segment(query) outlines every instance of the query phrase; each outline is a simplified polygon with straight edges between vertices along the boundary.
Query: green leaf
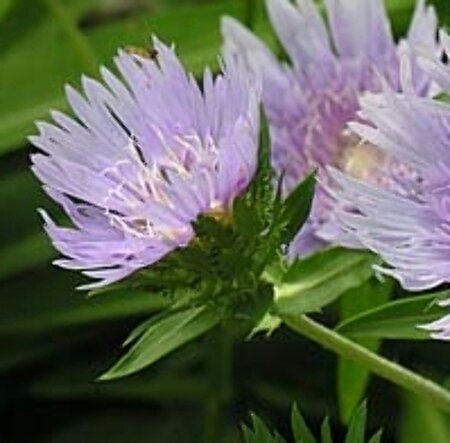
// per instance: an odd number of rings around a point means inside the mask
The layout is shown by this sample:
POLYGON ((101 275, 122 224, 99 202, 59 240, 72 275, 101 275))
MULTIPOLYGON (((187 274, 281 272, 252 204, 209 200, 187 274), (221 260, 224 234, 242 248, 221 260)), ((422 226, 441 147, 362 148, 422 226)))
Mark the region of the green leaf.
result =
POLYGON ((404 396, 400 421, 398 443, 432 443, 448 443, 450 440, 450 429, 449 420, 450 416, 442 413, 433 406, 430 402, 425 399, 412 396, 404 396))
POLYGON ((348 431, 344 443, 365 443, 365 434, 367 414, 367 406, 365 402, 361 404, 352 417, 350 422, 348 431))
POLYGON ((157 414, 148 414, 145 408, 139 409, 126 408, 122 406, 121 408, 88 408, 78 417, 64 421, 51 432, 51 439, 46 439, 45 442, 58 443, 148 443, 150 439, 152 443, 173 443, 175 435, 177 443, 198 443, 197 433, 194 424, 199 422, 199 412, 194 408, 184 408, 183 414, 170 414, 170 411, 163 411, 157 414), (187 428, 191 432, 186 432, 187 428))
MULTIPOLYGON (((252 427, 243 427, 244 443, 284 443, 284 441, 279 435, 274 432, 269 431, 267 427, 259 418, 252 414, 252 427)), ((346 438, 344 443, 365 443, 365 439, 367 410, 366 404, 364 401, 355 412, 351 420, 346 438)), ((306 423, 298 407, 295 404, 292 409, 291 418, 291 423, 292 431, 295 443, 316 443, 316 439, 306 423)), ((333 443, 329 418, 327 417, 322 421, 321 432, 321 443, 333 443)), ((369 443, 380 443, 381 435, 381 430, 369 440, 369 443)))
POLYGON ((13 51, 18 43, 28 38, 30 34, 42 21, 46 15, 46 8, 42 5, 40 1, 36 1, 30 2, 26 0, 0 0, 0 57, 7 51, 13 51))
POLYGON ((37 266, 47 262, 49 264, 56 255, 56 251, 51 245, 49 240, 43 232, 37 234, 33 234, 21 240, 0 249, 0 261, 2 265, 0 268, 0 280, 29 270, 37 266))
POLYGON ((201 402, 208 393, 208 384, 204 377, 176 374, 152 373, 151 376, 133 377, 116 381, 112 383, 97 383, 91 382, 95 376, 94 370, 86 370, 85 366, 75 365, 47 373, 33 382, 29 389, 29 393, 36 398, 55 401, 84 401, 88 400, 101 401, 117 400, 133 402, 145 401, 168 402, 184 403, 201 402))
POLYGON ((0 21, 2 20, 7 13, 13 4, 13 0, 2 0, 0 3, 0 21))
MULTIPOLYGON (((137 341, 117 363, 113 367, 100 377, 100 380, 110 380, 132 374, 154 363, 169 353, 186 343, 196 338, 215 326, 219 323, 220 317, 214 312, 205 307, 198 307, 179 312, 171 313, 166 316, 148 324, 148 328, 144 331, 140 328, 139 333, 142 334, 137 341)), ((136 333, 132 333, 136 339, 137 337, 136 333)))
POLYGON ((330 422, 328 417, 326 417, 323 422, 321 428, 321 443, 333 443, 330 426, 330 422))
POLYGON ((271 149, 268 124, 264 113, 261 113, 261 125, 258 155, 258 162, 256 172, 247 190, 234 201, 233 206, 233 220, 237 231, 246 238, 251 240, 267 229, 272 220, 273 215, 274 199, 273 179, 274 175, 271 162, 271 149))
MULTIPOLYGON (((343 422, 347 423, 355 410, 362 400, 370 375, 369 371, 354 363, 348 360, 340 358, 338 361, 338 379, 337 384, 339 408, 340 414, 343 422)), ((340 300, 340 315, 341 321, 361 312, 386 303, 393 288, 392 280, 388 279, 382 282, 375 278, 371 278, 360 286, 349 291, 342 296, 340 300)), ((370 338, 355 339, 360 344, 374 352, 377 352, 381 340, 370 338)))
POLYGON ((379 431, 373 435, 369 441, 369 443, 381 443, 381 439, 383 434, 383 431, 381 430, 379 431))
MULTIPOLYGON (((14 50, 2 52, 0 60, 0 124, 0 154, 25 146, 27 135, 35 131, 33 127, 33 120, 47 117, 50 108, 67 108, 63 95, 63 85, 68 82, 78 82, 82 71, 80 62, 55 20, 47 17, 36 26, 19 28, 28 34, 14 45, 14 50), (34 81, 29 81, 31 71, 34 81)), ((207 63, 217 67, 218 48, 220 47, 219 19, 222 14, 239 12, 233 1, 226 1, 212 4, 189 6, 178 6, 167 12, 157 14, 137 12, 134 16, 118 21, 108 23, 89 30, 86 36, 101 62, 111 64, 111 59, 118 47, 129 45, 146 46, 152 32, 169 43, 176 42, 179 54, 189 69, 198 74, 207 63)), ((32 5, 40 2, 24 2, 30 10, 32 5)), ((13 40, 10 32, 6 41, 13 40)), ((38 4, 38 10, 46 10, 38 4)))
POLYGON ((75 345, 79 346, 81 341, 92 337, 91 332, 82 331, 81 333, 73 334, 58 334, 58 336, 40 336, 16 337, 12 341, 10 337, 0 339, 0 373, 10 371, 17 367, 23 367, 31 362, 44 359, 55 352, 59 352, 75 345))
POLYGON ((296 442, 301 443, 316 443, 314 436, 308 427, 297 405, 294 404, 291 414, 291 424, 294 437, 296 442))
POLYGON ((280 318, 276 316, 271 315, 270 313, 266 313, 261 320, 253 329, 249 335, 249 339, 250 338, 259 333, 263 333, 267 336, 272 335, 274 331, 278 329, 281 326, 282 322, 280 318))
POLYGON ((286 443, 277 433, 273 433, 269 430, 261 419, 255 415, 251 414, 251 427, 243 426, 242 430, 244 441, 246 443, 286 443))
POLYGON ((280 312, 292 315, 299 315, 310 312, 316 312, 337 299, 348 290, 358 286, 371 277, 373 273, 372 266, 375 262, 376 258, 370 253, 362 251, 355 251, 338 248, 331 248, 294 262, 287 271, 281 283, 275 286, 276 309, 280 312))
POLYGON ((297 185, 295 189, 291 192, 282 205, 282 218, 285 224, 284 233, 282 240, 282 243, 289 244, 299 231, 309 216, 314 195, 315 186, 316 182, 315 177, 315 172, 313 172, 297 185))
POLYGON ((337 330, 344 335, 349 335, 357 337, 363 337, 397 339, 412 340, 422 340, 429 339, 429 333, 418 328, 418 325, 427 324, 445 315, 445 313, 449 311, 439 307, 436 302, 441 299, 450 297, 448 291, 445 291, 437 293, 411 297, 390 302, 376 308, 365 311, 353 317, 348 319, 338 326, 337 330))
MULTIPOLYGON (((22 299, 18 300, 17 307, 9 309, 4 316, 0 316, 0 336, 11 336, 35 334, 42 334, 60 329, 111 321, 134 316, 146 314, 163 309, 167 304, 166 300, 159 295, 151 294, 141 290, 117 290, 88 300, 79 293, 74 294, 69 290, 67 294, 46 292, 43 285, 40 297, 30 301, 25 294, 21 295, 22 299)), ((69 280, 67 285, 71 285, 69 280)))

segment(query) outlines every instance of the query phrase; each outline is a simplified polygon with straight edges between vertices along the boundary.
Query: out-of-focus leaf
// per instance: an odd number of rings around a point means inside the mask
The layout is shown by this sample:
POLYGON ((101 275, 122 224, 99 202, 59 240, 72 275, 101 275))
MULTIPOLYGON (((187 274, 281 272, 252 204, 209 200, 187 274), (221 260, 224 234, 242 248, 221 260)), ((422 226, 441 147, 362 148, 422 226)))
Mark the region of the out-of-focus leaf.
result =
POLYGON ((75 279, 73 274, 60 270, 53 270, 49 272, 41 272, 7 284, 3 283, 2 293, 0 299, 0 337, 23 336, 31 334, 43 334, 60 329, 104 322, 109 322, 129 317, 146 315, 159 310, 165 306, 165 301, 161 296, 134 289, 119 289, 87 299, 85 293, 73 290, 79 281, 75 279))
POLYGON ((151 377, 134 377, 110 383, 100 383, 93 380, 97 374, 89 373, 76 366, 74 370, 70 368, 64 371, 48 374, 34 382, 28 392, 36 398, 61 401, 88 400, 105 401, 103 400, 150 401, 180 402, 189 403, 201 401, 208 392, 208 384, 206 378, 178 375, 155 375, 151 377))
POLYGON ((368 443, 381 443, 382 436, 383 434, 382 430, 380 430, 371 437, 368 443))
POLYGON ((372 254, 360 251, 354 251, 337 248, 331 248, 294 262, 286 273, 281 283, 275 286, 276 310, 293 315, 300 315, 305 313, 318 311, 328 304, 336 300, 349 289, 359 286, 373 274, 372 266, 376 259, 372 254))
POLYGON ((2 2, 0 2, 0 22, 4 17, 13 4, 14 3, 13 0, 2 0, 2 2))
POLYGON ((321 443, 333 443, 330 426, 330 422, 328 417, 326 417, 322 423, 321 430, 321 443))
POLYGON ((448 443, 450 440, 450 417, 435 409, 435 407, 423 398, 409 396, 405 396, 403 402, 402 412, 400 421, 398 443, 448 443))
POLYGON ((342 334, 360 337, 421 340, 429 339, 429 333, 416 327, 431 322, 445 315, 445 310, 436 305, 436 301, 449 296, 447 291, 437 293, 411 297, 390 302, 376 308, 368 310, 348 319, 338 326, 337 330, 342 334))
MULTIPOLYGON (((36 209, 44 204, 48 207, 49 200, 45 193, 40 187, 37 180, 33 176, 31 172, 27 170, 29 163, 24 161, 16 162, 11 161, 9 165, 4 159, 0 164, 0 207, 5 209, 7 218, 3 219, 2 227, 0 230, 0 250, 5 246, 9 246, 15 242, 22 240, 26 237, 39 231, 41 227, 41 221, 36 209), (13 168, 17 168, 16 170, 12 171, 13 168)), ((5 263, 0 258, 0 263, 5 263)))
POLYGON ((140 329, 141 336, 137 339, 136 334, 132 334, 137 341, 113 367, 101 376, 101 380, 108 380, 125 376, 136 372, 154 363, 164 356, 186 343, 196 338, 211 329, 219 323, 221 317, 217 313, 205 307, 199 307, 177 312, 155 319, 155 321, 149 324, 146 330, 140 329))
POLYGON ((144 411, 131 411, 125 408, 117 408, 112 411, 87 412, 63 426, 59 426, 52 434, 51 439, 45 441, 53 443, 147 443, 150 441, 156 443, 173 443, 176 439, 177 443, 198 443, 198 434, 195 424, 199 422, 199 417, 194 412, 170 415, 164 414, 150 414, 144 411))
POLYGON ((0 249, 0 262, 2 265, 0 268, 0 279, 8 277, 26 271, 35 267, 46 263, 50 264, 51 260, 56 256, 56 252, 43 232, 37 234, 33 234, 9 246, 0 249))
POLYGON ((144 315, 159 310, 165 306, 165 302, 162 297, 140 291, 133 291, 119 291, 99 297, 88 299, 90 300, 82 299, 79 305, 53 312, 41 312, 23 319, 20 322, 12 320, 0 322, 0 335, 25 334, 70 327, 115 320, 131 316, 144 315))
MULTIPOLYGON (((362 400, 369 379, 370 373, 360 366, 350 361, 340 358, 338 362, 338 379, 337 384, 339 408, 342 420, 347 424, 355 409, 362 400)), ((361 286, 349 291, 340 298, 340 315, 341 321, 362 312, 385 303, 388 299, 393 287, 391 279, 381 282, 374 277, 366 282, 361 286)), ((358 343, 375 352, 378 350, 381 341, 377 339, 357 339, 358 343)))
POLYGON ((0 176, 0 207, 5 209, 0 231, 0 279, 5 279, 29 270, 40 265, 49 264, 52 258, 56 255, 56 251, 51 245, 42 228, 42 222, 36 209, 43 206, 51 210, 55 214, 59 213, 53 210, 57 207, 51 203, 38 184, 38 182, 29 171, 23 170, 15 172, 9 172, 14 167, 25 169, 29 162, 7 159, 1 163, 0 176))
POLYGON ((15 338, 14 340, 2 338, 0 341, 0 373, 6 372, 18 367, 22 367, 32 362, 43 358, 55 352, 75 344, 89 336, 89 334, 84 331, 75 335, 64 335, 60 334, 56 337, 43 336, 35 337, 15 338))
MULTIPOLYGON (((15 45, 14 51, 7 51, 0 59, 0 82, 3 86, 0 90, 0 153, 9 151, 24 144, 26 135, 33 132, 33 121, 39 118, 46 118, 49 108, 62 108, 66 106, 62 96, 64 83, 77 82, 82 70, 79 60, 55 20, 46 19, 39 26, 30 30, 29 35, 15 45)), ((87 35, 90 43, 101 61, 108 63, 118 47, 129 45, 147 46, 152 32, 167 42, 176 42, 179 54, 189 69, 197 73, 201 72, 205 64, 217 65, 217 55, 220 47, 219 18, 223 13, 232 13, 237 10, 233 2, 230 1, 192 7, 187 6, 179 7, 161 15, 140 14, 113 23, 109 23, 90 30, 87 35)))
POLYGON ((320 430, 321 443, 333 443, 333 437, 331 436, 330 419, 326 416, 325 419, 322 423, 322 427, 321 425, 320 430))
POLYGON ((18 44, 27 39, 34 29, 41 24, 46 15, 46 10, 43 6, 40 1, 36 1, 30 2, 26 0, 0 0, 0 57, 8 51, 13 51, 18 44))

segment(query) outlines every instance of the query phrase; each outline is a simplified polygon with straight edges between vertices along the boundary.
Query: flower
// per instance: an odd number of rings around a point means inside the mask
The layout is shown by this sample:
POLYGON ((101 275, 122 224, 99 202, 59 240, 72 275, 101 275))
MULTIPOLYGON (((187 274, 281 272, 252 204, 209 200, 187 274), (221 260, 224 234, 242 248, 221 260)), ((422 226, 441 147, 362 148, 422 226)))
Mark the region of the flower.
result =
POLYGON ((33 170, 47 192, 65 211, 74 226, 58 226, 45 211, 41 211, 47 232, 55 246, 66 258, 57 260, 56 264, 65 268, 83 270, 83 274, 98 280, 82 288, 92 288, 110 284, 158 261, 174 249, 187 246, 194 235, 192 224, 200 213, 228 211, 234 198, 247 187, 256 169, 260 90, 259 83, 234 60, 225 60, 222 74, 214 80, 209 70, 204 72, 202 90, 193 77, 184 70, 173 49, 154 39, 155 56, 148 57, 120 50, 115 60, 122 79, 102 67, 103 85, 93 79, 82 77, 85 98, 69 86, 66 90, 68 100, 75 114, 75 119, 56 111, 52 112, 53 124, 38 122, 39 134, 29 139, 42 152, 32 155, 33 170))
MULTIPOLYGON (((378 268, 381 272, 395 277, 406 290, 419 291, 432 288, 450 280, 450 104, 417 95, 411 83, 411 68, 406 62, 403 77, 403 93, 399 94, 386 84, 382 94, 369 95, 362 100, 361 116, 367 123, 354 123, 351 128, 366 141, 377 146, 392 159, 390 165, 385 172, 385 179, 390 186, 380 187, 365 183, 335 170, 332 174, 338 185, 336 196, 339 208, 338 217, 348 231, 358 238, 364 246, 380 254, 388 266, 378 268)), ((450 93, 450 68, 435 57, 422 53, 419 60, 421 66, 443 89, 446 93, 450 93)), ((423 327, 433 332, 433 338, 450 340, 450 315, 423 327)), ((450 50, 450 38, 442 32, 443 45, 450 50)), ((450 305, 450 299, 439 302, 442 307, 450 305)))
MULTIPOLYGON (((264 72, 263 100, 270 127, 273 163, 277 171, 284 174, 286 192, 290 190, 313 169, 318 169, 320 182, 327 184, 329 179, 326 167, 332 165, 368 182, 379 182, 378 172, 388 160, 383 152, 374 146, 369 145, 348 130, 347 123, 354 119, 359 109, 359 98, 367 91, 377 92, 381 89, 380 76, 384 77, 394 89, 399 90, 399 50, 407 45, 419 45, 434 53, 439 49, 436 40, 437 18, 433 8, 425 6, 424 1, 418 1, 407 38, 396 45, 390 31, 389 23, 381 0, 329 0, 325 1, 330 26, 329 30, 312 0, 297 0, 296 6, 287 0, 266 0, 271 21, 292 63, 280 63, 266 45, 231 17, 223 18, 224 52, 243 58, 255 70, 264 72)), ((335 216, 334 201, 320 185, 317 189, 310 218, 291 246, 291 255, 303 254, 330 242, 356 246, 355 240, 342 232, 335 216)), ((430 92, 430 79, 414 65, 414 87, 422 96, 430 92)))

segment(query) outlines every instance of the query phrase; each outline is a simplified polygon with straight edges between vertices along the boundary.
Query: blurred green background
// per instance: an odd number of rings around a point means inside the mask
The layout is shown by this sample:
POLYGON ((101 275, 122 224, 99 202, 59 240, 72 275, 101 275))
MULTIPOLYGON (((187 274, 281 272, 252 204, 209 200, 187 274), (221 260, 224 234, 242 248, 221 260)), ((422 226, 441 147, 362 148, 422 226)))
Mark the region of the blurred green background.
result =
MULTIPOLYGON (((36 208, 54 209, 29 171, 30 148, 25 138, 34 132, 33 120, 47 118, 49 108, 65 109, 63 85, 69 82, 77 86, 82 71, 95 75, 100 64, 110 65, 117 46, 146 46, 153 32, 168 43, 175 42, 179 54, 188 67, 198 75, 205 63, 215 67, 220 46, 219 23, 221 14, 230 14, 241 19, 276 48, 276 44, 266 20, 262 3, 255 0, 0 0, 0 374, 0 442, 106 443, 174 442, 181 443, 208 441, 214 434, 219 442, 239 442, 238 425, 252 409, 285 431, 291 401, 298 401, 314 427, 328 412, 338 433, 342 429, 337 408, 338 400, 356 389, 351 376, 337 389, 336 358, 282 329, 269 338, 260 337, 236 346, 227 364, 215 361, 215 352, 220 345, 213 336, 190 345, 137 376, 108 383, 94 381, 119 355, 121 342, 133 326, 159 307, 143 293, 112 292, 86 301, 85 293, 73 290, 80 281, 79 275, 53 268, 50 262, 55 254, 43 232, 36 208), (224 406, 220 412, 213 406, 219 402, 224 406), (215 382, 222 377, 220 390, 215 382)), ((450 423, 448 418, 420 400, 407 397, 384 382, 373 378, 368 389, 371 430, 381 426, 386 430, 385 440, 403 443, 450 443, 450 423)), ((448 374, 450 367, 449 345, 429 342, 390 342, 383 345, 383 352, 393 359, 438 378, 448 374)), ((388 2, 396 36, 404 34, 413 6, 413 0, 395 0, 388 2)), ((442 24, 450 23, 450 6, 448 0, 434 1, 439 10, 442 24)), ((337 315, 332 308, 326 314, 331 321, 337 315)))

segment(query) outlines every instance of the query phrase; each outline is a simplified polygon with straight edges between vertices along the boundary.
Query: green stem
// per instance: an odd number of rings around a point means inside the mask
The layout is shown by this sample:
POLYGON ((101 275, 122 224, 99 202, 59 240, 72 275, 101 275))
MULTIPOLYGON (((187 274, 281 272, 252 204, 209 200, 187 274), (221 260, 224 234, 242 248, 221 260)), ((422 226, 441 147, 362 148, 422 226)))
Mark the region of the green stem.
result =
POLYGON ((366 368, 375 374, 407 390, 425 398, 432 402, 435 406, 450 412, 450 392, 437 384, 373 352, 326 327, 318 323, 306 316, 295 317, 287 316, 283 316, 282 320, 292 329, 342 357, 355 362, 366 368))
POLYGON ((205 409, 203 437, 204 443, 216 443, 220 440, 221 436, 220 428, 221 424, 221 411, 223 407, 230 399, 232 387, 231 385, 232 357, 233 344, 232 339, 224 328, 219 328, 211 338, 209 345, 207 360, 210 380, 209 394, 205 401, 205 409))
POLYGON ((98 69, 98 60, 87 38, 80 30, 72 15, 61 3, 60 0, 42 0, 48 9, 60 25, 78 56, 83 65, 83 68, 88 72, 92 74, 96 74, 98 69))

